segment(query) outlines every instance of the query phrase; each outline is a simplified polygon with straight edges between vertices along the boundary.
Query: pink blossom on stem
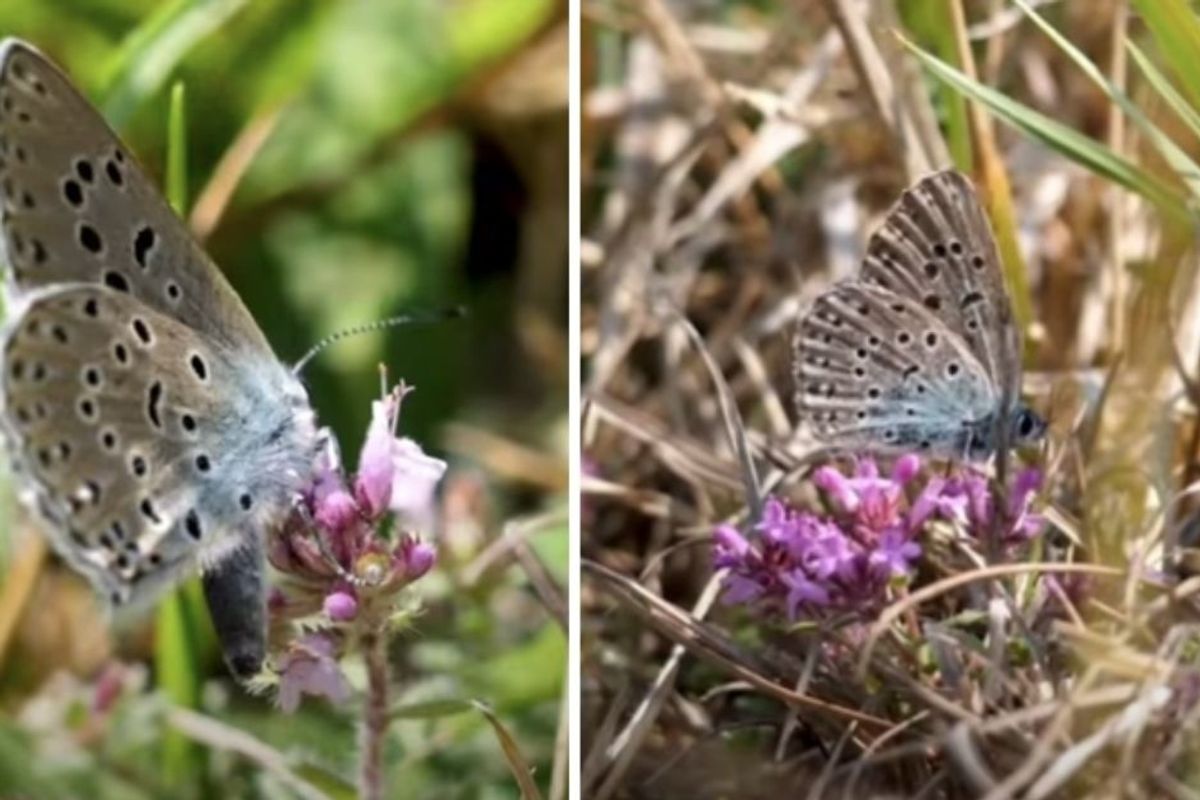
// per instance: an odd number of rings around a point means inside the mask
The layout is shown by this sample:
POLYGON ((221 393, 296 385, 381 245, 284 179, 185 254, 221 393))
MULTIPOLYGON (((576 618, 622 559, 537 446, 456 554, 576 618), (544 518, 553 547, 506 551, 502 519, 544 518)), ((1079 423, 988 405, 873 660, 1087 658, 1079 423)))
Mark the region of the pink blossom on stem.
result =
POLYGON ((274 624, 298 623, 301 631, 323 624, 329 632, 306 634, 292 641, 276 662, 280 677, 279 702, 284 711, 295 710, 304 694, 325 696, 337 702, 349 692, 338 665, 342 647, 360 642, 367 633, 382 638, 396 611, 397 592, 429 572, 436 560, 436 548, 397 525, 395 540, 383 533, 385 520, 395 514, 427 513, 447 464, 424 453, 414 440, 395 437, 401 401, 408 390, 402 385, 372 405, 372 418, 363 446, 357 474, 346 476, 334 441, 317 457, 313 479, 301 497, 301 509, 273 532, 267 544, 267 556, 284 580, 270 592, 268 606, 274 624))
POLYGON ((436 550, 432 545, 422 542, 406 535, 396 547, 394 553, 394 558, 398 567, 409 581, 415 580, 421 577, 431 569, 436 560, 436 550))
POLYGON ((392 453, 393 474, 390 508, 394 513, 420 516, 428 512, 436 487, 447 469, 446 462, 425 454, 417 443, 407 437, 393 440, 392 453))
MULTIPOLYGON (((768 498, 751 538, 727 523, 714 529, 713 567, 727 571, 723 589, 725 602, 749 604, 786 614, 793 619, 839 612, 869 617, 885 602, 889 586, 912 577, 922 552, 918 537, 928 523, 936 519, 949 520, 979 538, 990 534, 996 503, 986 477, 969 469, 952 478, 932 476, 910 502, 908 488, 922 471, 921 459, 913 453, 896 460, 889 477, 882 477, 873 458, 859 459, 849 474, 831 465, 818 468, 812 482, 826 496, 831 513, 822 515, 791 508, 776 498, 768 498)), ((1041 481, 1041 474, 1028 469, 1017 476, 1010 494, 1004 541, 1013 546, 1040 532, 1044 521, 1029 510, 1041 481)))
POLYGON ((445 462, 427 455, 414 440, 406 438, 397 438, 394 434, 402 398, 407 391, 403 386, 383 400, 373 403, 372 420, 360 458, 359 468, 354 483, 354 495, 367 517, 377 517, 386 511, 420 515, 429 507, 436 487, 447 467, 445 462))
POLYGON ((281 709, 286 713, 293 713, 298 707, 302 695, 324 696, 335 704, 343 703, 349 697, 349 686, 334 656, 336 649, 334 643, 328 636, 321 634, 310 634, 292 643, 280 669, 280 681, 278 699, 281 709))
POLYGON ((335 591, 325 597, 323 605, 324 610, 331 620, 338 622, 345 622, 354 619, 358 611, 358 601, 352 592, 343 589, 335 591))
POLYGON ((372 418, 361 453, 357 472, 354 482, 354 496, 368 517, 379 517, 390 506, 394 477, 394 467, 392 459, 392 448, 394 443, 393 426, 399 407, 398 392, 392 392, 385 399, 372 403, 372 418))

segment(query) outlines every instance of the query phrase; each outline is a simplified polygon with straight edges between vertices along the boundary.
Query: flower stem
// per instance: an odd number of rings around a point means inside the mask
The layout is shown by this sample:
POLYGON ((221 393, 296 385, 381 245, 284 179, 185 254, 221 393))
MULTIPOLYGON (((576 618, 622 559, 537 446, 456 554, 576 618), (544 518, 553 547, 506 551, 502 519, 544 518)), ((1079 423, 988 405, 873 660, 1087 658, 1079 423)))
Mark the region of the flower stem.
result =
POLYGON ((367 677, 367 692, 364 703, 360 782, 360 797, 364 800, 380 800, 384 797, 383 754, 388 722, 389 698, 388 694, 389 674, 387 659, 387 640, 383 624, 370 625, 362 636, 362 650, 365 661, 367 677))

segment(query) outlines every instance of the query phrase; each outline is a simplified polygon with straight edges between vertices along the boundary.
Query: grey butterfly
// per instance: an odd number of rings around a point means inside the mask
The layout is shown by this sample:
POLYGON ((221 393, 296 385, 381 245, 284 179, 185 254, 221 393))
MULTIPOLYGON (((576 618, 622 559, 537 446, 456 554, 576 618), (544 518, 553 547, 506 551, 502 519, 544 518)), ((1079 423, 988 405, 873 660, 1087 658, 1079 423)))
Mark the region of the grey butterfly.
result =
POLYGON ((0 383, 0 424, 24 500, 39 514, 53 547, 117 606, 141 606, 198 565, 227 661, 236 674, 257 672, 265 653, 263 533, 291 511, 322 444, 305 390, 289 368, 278 361, 246 307, 96 111, 43 55, 25 42, 9 39, 0 44, 0 193, 9 321, 3 335, 0 383))
POLYGON ((1021 401, 1020 337, 1014 321, 991 228, 968 179, 956 171, 944 171, 927 176, 904 193, 870 241, 859 279, 837 285, 819 297, 798 327, 794 368, 798 408, 820 440, 837 448, 855 450, 914 451, 977 460, 1015 444, 1036 440, 1045 433, 1045 422, 1021 401))

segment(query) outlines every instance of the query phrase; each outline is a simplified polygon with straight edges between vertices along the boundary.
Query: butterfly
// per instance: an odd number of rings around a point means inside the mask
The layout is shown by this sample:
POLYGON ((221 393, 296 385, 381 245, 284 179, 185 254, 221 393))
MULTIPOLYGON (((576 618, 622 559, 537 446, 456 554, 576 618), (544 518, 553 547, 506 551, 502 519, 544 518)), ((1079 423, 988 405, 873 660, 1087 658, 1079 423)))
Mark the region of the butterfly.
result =
POLYGON ((794 368, 797 407, 819 440, 833 447, 851 450, 915 451, 979 461, 1010 446, 1040 439, 1047 425, 1032 409, 1021 403, 1020 338, 1005 287, 994 235, 969 179, 951 169, 929 175, 904 192, 870 240, 859 278, 835 286, 819 297, 796 328, 794 368))
POLYGON ((27 43, 10 38, 0 44, 0 222, 8 316, 0 347, 0 427, 23 501, 39 515, 53 548, 117 607, 140 607, 198 567, 227 663, 238 676, 258 672, 265 655, 264 535, 290 513, 324 444, 304 387, 291 369, 279 361, 242 301, 98 113, 47 58, 27 43))

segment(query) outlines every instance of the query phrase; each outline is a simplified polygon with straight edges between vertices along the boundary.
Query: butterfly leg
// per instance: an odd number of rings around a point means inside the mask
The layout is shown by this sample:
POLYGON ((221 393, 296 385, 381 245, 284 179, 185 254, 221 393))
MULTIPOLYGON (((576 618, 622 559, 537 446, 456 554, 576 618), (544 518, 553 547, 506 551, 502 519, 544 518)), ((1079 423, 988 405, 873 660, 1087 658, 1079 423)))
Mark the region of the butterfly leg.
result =
POLYGON ((319 552, 329 566, 336 571, 339 577, 355 586, 362 586, 362 581, 346 569, 337 559, 330 549, 327 541, 321 534, 306 502, 302 498, 298 498, 294 504, 294 510, 303 522, 306 528, 314 539, 319 552))

